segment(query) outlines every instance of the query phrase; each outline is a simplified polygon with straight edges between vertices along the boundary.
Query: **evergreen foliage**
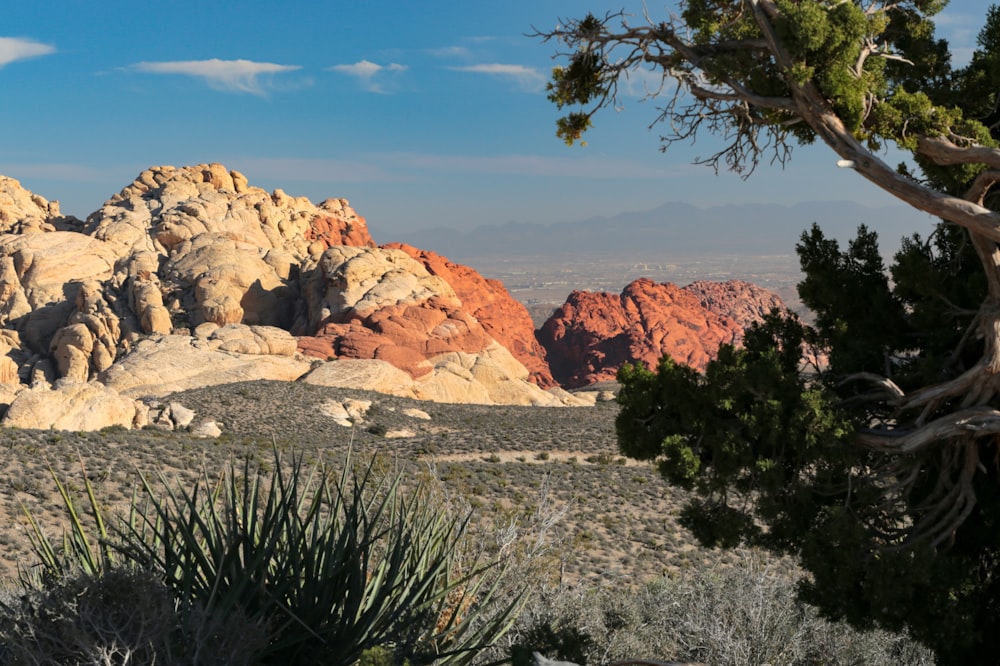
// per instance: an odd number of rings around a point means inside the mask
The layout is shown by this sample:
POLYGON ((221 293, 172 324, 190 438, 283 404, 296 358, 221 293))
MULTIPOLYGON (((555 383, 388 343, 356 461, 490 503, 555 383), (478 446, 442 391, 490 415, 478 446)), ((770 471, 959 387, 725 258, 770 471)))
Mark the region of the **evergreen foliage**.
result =
POLYGON ((656 461, 667 480, 699 491, 684 517, 700 540, 720 545, 756 544, 797 557, 809 575, 800 583, 801 596, 827 615, 860 625, 904 629, 933 648, 941 664, 992 663, 994 637, 1000 633, 1000 263, 1000 201, 994 187, 1000 178, 1000 8, 989 8, 970 64, 953 68, 947 42, 935 36, 933 19, 945 0, 864 1, 786 0, 686 0, 677 18, 634 25, 622 13, 569 21, 539 37, 559 43, 569 64, 556 67, 549 89, 552 102, 571 111, 558 125, 557 134, 570 144, 580 139, 599 109, 619 104, 619 80, 638 68, 660 73, 665 83, 658 93, 663 150, 707 132, 725 140, 721 150, 698 161, 749 176, 762 160, 785 165, 797 145, 821 141, 861 176, 942 223, 929 238, 907 238, 887 269, 878 251, 876 229, 861 228, 845 250, 815 226, 803 234, 797 249, 805 278, 798 287, 803 302, 816 315, 811 326, 777 311, 747 332, 742 348, 724 347, 702 375, 664 358, 654 371, 632 365, 622 368, 618 436, 625 455, 656 461), (882 161, 882 151, 892 144, 909 158, 894 169, 882 161))

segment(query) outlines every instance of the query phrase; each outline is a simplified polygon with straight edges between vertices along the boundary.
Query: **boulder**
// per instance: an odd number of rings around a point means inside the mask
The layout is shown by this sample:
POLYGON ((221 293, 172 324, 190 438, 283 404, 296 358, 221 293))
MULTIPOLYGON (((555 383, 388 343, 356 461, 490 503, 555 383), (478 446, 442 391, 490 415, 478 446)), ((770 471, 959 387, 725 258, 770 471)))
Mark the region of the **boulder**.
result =
POLYGON ((100 242, 79 233, 67 231, 21 235, 0 235, 0 326, 18 330, 24 345, 33 351, 47 353, 53 337, 59 328, 64 326, 76 307, 77 293, 81 285, 100 283, 112 277, 116 258, 111 249, 100 242))
POLYGON ((220 325, 245 323, 289 326, 296 290, 279 277, 273 267, 260 256, 259 248, 212 233, 205 233, 178 244, 173 255, 164 266, 165 278, 178 292, 178 296, 187 306, 187 319, 194 325, 209 321, 220 325))
POLYGON ((463 404, 504 404, 550 406, 583 406, 587 404, 568 393, 554 389, 547 391, 528 381, 526 369, 503 348, 495 344, 483 354, 447 353, 425 361, 426 371, 416 379, 389 362, 377 359, 341 359, 319 364, 302 378, 302 382, 329 387, 363 389, 412 399, 463 404))
POLYGON ((285 356, 291 357, 295 355, 297 350, 297 341, 291 334, 280 328, 268 326, 227 325, 214 328, 207 337, 212 346, 221 351, 239 354, 285 356))
POLYGON ((221 436, 223 431, 220 424, 212 420, 208 420, 195 425, 191 430, 192 436, 199 438, 217 438, 221 436))
POLYGON ((118 317, 104 298, 100 284, 93 280, 78 285, 75 302, 75 309, 67 319, 67 324, 56 332, 50 344, 50 351, 56 363, 60 377, 85 382, 114 363, 117 353, 117 347, 121 334, 118 317))
POLYGON ((335 388, 352 388, 372 391, 409 398, 416 398, 413 378, 405 372, 385 361, 371 359, 367 360, 346 358, 319 364, 301 378, 304 383, 335 388))
POLYGON ((339 425, 346 427, 352 427, 362 424, 368 411, 372 405, 372 401, 362 400, 349 399, 341 401, 331 400, 321 405, 320 409, 322 413, 330 417, 339 425))
POLYGON ((3 425, 22 428, 79 431, 95 431, 111 426, 120 426, 126 428, 140 427, 146 424, 147 410, 142 403, 120 394, 113 389, 96 382, 67 382, 58 384, 53 390, 43 387, 22 391, 13 399, 2 421, 3 425))
POLYGON ((431 420, 431 416, 426 412, 422 410, 414 408, 404 408, 402 411, 403 414, 408 417, 420 420, 431 420))
POLYGON ((194 388, 261 379, 281 381, 295 381, 310 370, 310 364, 297 356, 266 354, 247 354, 222 350, 223 340, 204 340, 182 334, 143 339, 125 356, 97 377, 100 382, 124 395, 132 397, 149 396, 157 397, 194 388))
POLYGON ((48 200, 23 188, 18 180, 0 175, 0 234, 24 234, 55 231, 73 218, 65 218, 60 215, 58 202, 48 200))

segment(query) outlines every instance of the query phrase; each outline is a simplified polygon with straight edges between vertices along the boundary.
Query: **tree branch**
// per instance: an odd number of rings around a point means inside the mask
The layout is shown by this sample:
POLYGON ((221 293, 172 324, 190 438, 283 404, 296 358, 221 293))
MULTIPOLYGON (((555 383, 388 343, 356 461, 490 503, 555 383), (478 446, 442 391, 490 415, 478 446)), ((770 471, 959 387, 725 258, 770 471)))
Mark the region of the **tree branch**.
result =
POLYGON ((869 430, 858 432, 857 443, 876 451, 895 454, 905 454, 917 452, 929 446, 951 438, 963 436, 980 437, 1000 433, 1000 410, 984 406, 979 406, 960 410, 932 421, 921 427, 914 429, 882 430, 869 430))
POLYGON ((963 147, 943 137, 919 137, 917 145, 917 152, 928 158, 935 164, 943 166, 966 164, 982 164, 994 169, 1000 169, 1000 149, 977 145, 963 147))

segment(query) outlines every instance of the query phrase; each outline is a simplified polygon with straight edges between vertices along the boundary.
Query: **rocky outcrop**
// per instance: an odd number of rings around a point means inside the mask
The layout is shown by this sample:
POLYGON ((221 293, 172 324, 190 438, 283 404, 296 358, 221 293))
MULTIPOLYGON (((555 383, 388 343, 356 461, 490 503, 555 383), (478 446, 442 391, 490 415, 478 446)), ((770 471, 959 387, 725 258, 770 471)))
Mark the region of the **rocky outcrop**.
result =
POLYGON ((100 382, 123 395, 135 398, 164 396, 172 393, 200 387, 255 380, 295 381, 311 370, 311 364, 295 353, 294 340, 287 332, 279 329, 233 325, 222 327, 207 323, 198 329, 195 336, 178 335, 152 336, 141 341, 126 355, 97 377, 100 382))
POLYGON ((22 391, 12 400, 3 421, 4 425, 23 428, 92 431, 111 426, 120 426, 125 428, 140 427, 147 423, 148 411, 141 402, 128 398, 97 382, 80 383, 69 382, 60 384, 51 389, 43 386, 22 391))
POLYGON ((738 343, 746 326, 782 303, 770 292, 744 282, 721 283, 718 287, 708 283, 697 283, 692 287, 681 288, 671 283, 659 284, 647 279, 639 279, 626 286, 620 295, 598 292, 574 291, 538 332, 538 339, 545 348, 552 373, 563 386, 574 388, 614 379, 618 368, 626 362, 640 361, 653 368, 665 353, 680 362, 701 370, 715 356, 720 345, 738 343), (743 301, 734 304, 734 297, 743 301))
POLYGON ((472 268, 451 262, 446 258, 431 251, 422 250, 406 244, 392 243, 381 247, 399 249, 423 264, 430 274, 441 277, 451 286, 462 303, 464 309, 477 319, 490 336, 510 351, 513 356, 529 370, 531 380, 543 388, 548 388, 556 385, 546 361, 544 348, 537 342, 531 317, 525 306, 513 298, 501 282, 485 278, 472 268))
POLYGON ((486 348, 493 341, 477 320, 466 311, 455 293, 445 281, 428 273, 422 265, 400 250, 338 246, 325 251, 317 269, 307 278, 306 303, 313 335, 301 340, 300 347, 305 353, 321 358, 379 359, 387 361, 416 378, 432 372, 431 358, 442 353, 457 351, 474 353, 486 348))
POLYGON ((189 167, 157 167, 145 171, 84 221, 61 216, 58 205, 23 189, 17 181, 0 176, 0 405, 9 405, 7 422, 49 424, 45 427, 99 427, 147 422, 160 428, 188 420, 182 409, 143 410, 150 400, 184 389, 251 379, 272 379, 369 389, 426 400, 490 404, 553 405, 593 404, 595 398, 561 391, 556 381, 574 387, 609 378, 626 359, 654 363, 663 352, 701 368, 722 343, 738 340, 744 327, 772 307, 759 290, 745 283, 697 283, 684 289, 637 280, 620 296, 575 292, 536 337, 529 313, 500 283, 434 253, 398 243, 377 247, 362 219, 343 198, 319 202, 251 186, 244 176, 215 163, 189 167), (102 395, 109 408, 102 411, 95 406, 102 395))
MULTIPOLYGON (((313 371, 311 381, 342 381, 343 372, 314 372, 329 361, 368 363, 366 387, 433 400, 527 404, 567 404, 573 401, 540 388, 554 385, 524 311, 499 283, 485 280, 473 270, 408 246, 377 248, 363 219, 341 198, 313 204, 307 199, 251 186, 243 175, 215 163, 188 167, 156 167, 143 172, 84 222, 60 216, 58 205, 23 189, 17 181, 0 176, 0 404, 10 404, 13 417, 31 423, 25 409, 49 409, 54 400, 97 392, 119 395, 125 403, 198 386, 251 379, 298 380, 313 371), (381 366, 383 362, 393 369, 392 379, 381 366)), ((127 417, 107 412, 104 424, 123 424, 127 417)))
POLYGON ((42 197, 27 190, 15 179, 0 175, 0 234, 23 234, 52 231, 78 225, 79 221, 74 218, 61 216, 58 202, 51 202, 42 197))

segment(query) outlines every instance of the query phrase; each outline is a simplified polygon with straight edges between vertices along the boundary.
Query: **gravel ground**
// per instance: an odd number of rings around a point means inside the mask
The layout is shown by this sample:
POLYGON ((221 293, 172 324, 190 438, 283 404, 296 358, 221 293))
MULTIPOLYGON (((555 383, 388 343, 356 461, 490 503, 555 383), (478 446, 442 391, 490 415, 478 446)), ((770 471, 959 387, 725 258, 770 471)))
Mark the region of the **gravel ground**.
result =
POLYGON ((685 494, 668 486, 649 465, 631 463, 618 455, 614 431, 615 403, 602 403, 586 408, 556 408, 456 405, 415 401, 362 391, 324 388, 300 383, 250 382, 187 391, 167 398, 196 411, 196 422, 215 420, 224 432, 218 439, 198 439, 183 431, 109 429, 92 433, 0 429, 0 454, 6 469, 0 481, 0 542, 5 554, 0 574, 10 576, 31 563, 25 507, 54 536, 66 524, 50 469, 66 481, 71 493, 82 501, 81 464, 103 505, 113 510, 127 506, 140 472, 189 487, 205 474, 215 476, 232 461, 271 459, 273 450, 299 453, 309 460, 320 458, 338 463, 350 448, 360 456, 381 455, 414 478, 435 475, 450 498, 474 510, 473 528, 485 544, 512 526, 533 538, 543 535, 553 547, 549 551, 550 576, 565 582, 591 582, 596 585, 640 583, 657 576, 727 562, 734 554, 698 548, 677 520, 685 494), (353 400, 372 402, 365 418, 352 426, 338 425, 329 414, 329 404, 353 400))

